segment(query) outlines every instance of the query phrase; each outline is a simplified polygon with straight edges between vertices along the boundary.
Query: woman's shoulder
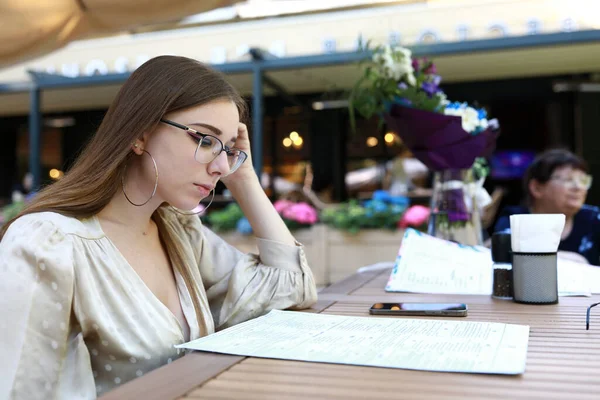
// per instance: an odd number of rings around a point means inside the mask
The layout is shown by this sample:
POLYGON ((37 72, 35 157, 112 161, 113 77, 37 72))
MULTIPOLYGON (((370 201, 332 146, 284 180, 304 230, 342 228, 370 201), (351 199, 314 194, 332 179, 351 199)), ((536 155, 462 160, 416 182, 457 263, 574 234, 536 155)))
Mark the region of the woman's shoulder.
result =
POLYGON ((56 212, 38 212, 21 216, 14 221, 12 223, 6 232, 5 236, 18 235, 29 235, 35 232, 45 231, 47 233, 54 232, 64 236, 71 235, 75 235, 83 237, 87 237, 92 236, 89 228, 85 222, 74 217, 70 217, 56 212))
POLYGON ((502 209, 498 215, 493 231, 496 232, 504 231, 510 229, 510 216, 517 214, 528 214, 529 212, 528 208, 524 206, 507 206, 502 209))
POLYGON ((599 208, 595 206, 584 204, 581 208, 577 215, 581 215, 586 217, 590 217, 598 219, 598 218, 600 214, 600 208, 599 208))
POLYGON ((583 205, 579 212, 574 216, 574 222, 576 226, 585 225, 589 225, 594 226, 596 230, 600 230, 600 210, 598 207, 589 205, 583 205))
POLYGON ((76 233, 81 229, 77 219, 64 216, 51 212, 43 212, 24 215, 15 220, 6 231, 0 243, 0 260, 18 264, 39 265, 43 270, 47 266, 49 270, 56 271, 60 270, 64 273, 71 273, 73 265, 72 261, 74 248, 71 233, 76 233))
POLYGON ((3 274, 2 279, 14 274, 19 275, 21 279, 35 279, 39 285, 52 285, 55 292, 59 282, 67 282, 70 286, 73 282, 75 264, 74 259, 77 249, 71 232, 76 233, 80 228, 80 224, 77 219, 68 217, 52 212, 43 212, 24 215, 15 220, 6 231, 0 243, 0 271, 4 262, 3 274))

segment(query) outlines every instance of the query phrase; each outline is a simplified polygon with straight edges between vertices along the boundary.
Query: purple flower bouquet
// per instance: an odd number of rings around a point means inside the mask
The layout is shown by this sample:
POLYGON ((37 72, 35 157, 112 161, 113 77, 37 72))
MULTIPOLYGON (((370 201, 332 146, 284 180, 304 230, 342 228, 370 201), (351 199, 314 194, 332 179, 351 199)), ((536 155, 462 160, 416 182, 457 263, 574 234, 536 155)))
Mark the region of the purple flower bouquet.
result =
POLYGON ((388 112, 383 115, 389 129, 397 133, 415 157, 433 171, 441 171, 451 169, 466 169, 471 168, 478 157, 489 157, 494 150, 498 131, 491 126, 475 135, 468 133, 463 129, 460 116, 446 115, 429 111, 393 104, 388 112))
POLYGON ((375 49, 364 75, 355 85, 350 98, 350 113, 353 122, 355 110, 365 117, 378 116, 387 124, 388 130, 396 132, 416 158, 434 172, 434 193, 432 197, 429 233, 467 244, 481 244, 481 234, 462 236, 456 232, 467 227, 475 231, 480 230, 480 222, 477 192, 483 190, 483 167, 473 168, 494 151, 499 128, 496 120, 488 120, 486 110, 472 107, 465 103, 449 102, 440 87, 441 79, 433 63, 425 59, 421 60, 413 59, 410 50, 400 47, 392 48, 387 45, 375 49))

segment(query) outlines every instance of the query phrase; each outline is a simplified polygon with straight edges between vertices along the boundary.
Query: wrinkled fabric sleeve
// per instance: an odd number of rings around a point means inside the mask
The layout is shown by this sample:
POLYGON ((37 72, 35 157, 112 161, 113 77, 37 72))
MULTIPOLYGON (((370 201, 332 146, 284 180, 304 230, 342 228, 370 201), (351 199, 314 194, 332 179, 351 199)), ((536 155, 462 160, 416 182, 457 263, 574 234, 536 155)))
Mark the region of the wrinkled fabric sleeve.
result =
MULTIPOLYGON (((0 308, 2 312, 0 331, 0 399, 43 399, 60 398, 69 392, 61 376, 66 366, 69 349, 69 331, 74 278, 71 238, 65 235, 49 221, 38 220, 33 216, 25 216, 13 223, 0 244, 0 308)), ((81 375, 93 380, 91 371, 81 371, 81 375)))
POLYGON ((265 314, 274 309, 307 309, 317 301, 317 293, 314 278, 306 259, 303 246, 298 243, 294 246, 269 240, 257 239, 258 255, 242 253, 206 227, 198 220, 187 225, 190 238, 196 245, 196 257, 217 331, 265 314))

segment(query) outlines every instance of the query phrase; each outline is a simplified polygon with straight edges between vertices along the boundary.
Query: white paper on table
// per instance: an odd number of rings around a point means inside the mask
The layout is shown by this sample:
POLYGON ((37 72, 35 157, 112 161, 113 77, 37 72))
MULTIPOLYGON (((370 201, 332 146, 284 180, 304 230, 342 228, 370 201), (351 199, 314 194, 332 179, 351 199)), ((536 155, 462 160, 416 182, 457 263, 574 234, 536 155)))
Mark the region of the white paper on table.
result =
POLYGON ((600 267, 585 265, 583 264, 585 271, 585 278, 590 288, 590 292, 593 294, 600 294, 600 267))
POLYGON ((427 235, 413 229, 406 229, 395 265, 386 287, 386 291, 401 291, 419 293, 454 294, 478 294, 482 295, 491 294, 492 290, 492 283, 491 256, 488 249, 481 247, 464 246, 427 235))
MULTIPOLYGON (((483 247, 464 246, 427 235, 409 228, 405 233, 396 262, 389 279, 385 290, 391 292, 406 292, 419 293, 488 295, 492 294, 493 272, 493 263, 490 250, 483 247)), ((582 264, 558 258, 558 290, 560 296, 589 296, 593 293, 600 293, 600 268, 593 266, 582 264)))
POLYGON ((567 259, 562 259, 558 257, 558 275, 559 295, 564 296, 588 296, 600 293, 600 267, 592 265, 575 262, 567 259))
POLYGON ((267 315, 176 347, 204 351, 255 357, 317 362, 433 371, 500 374, 522 374, 525 368, 530 326, 468 321, 361 317, 331 315, 273 310, 267 315))

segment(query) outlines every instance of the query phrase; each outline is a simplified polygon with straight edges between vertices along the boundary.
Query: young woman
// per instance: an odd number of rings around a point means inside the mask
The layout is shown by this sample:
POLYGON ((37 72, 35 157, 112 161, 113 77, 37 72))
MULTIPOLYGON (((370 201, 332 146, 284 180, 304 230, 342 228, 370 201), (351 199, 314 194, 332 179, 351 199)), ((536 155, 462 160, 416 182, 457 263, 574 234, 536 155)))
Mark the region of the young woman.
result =
POLYGON ((506 208, 501 214, 495 226, 495 231, 502 231, 510 228, 509 216, 513 214, 536 213, 563 213, 566 217, 566 221, 559 246, 559 256, 579 262, 600 265, 600 215, 597 207, 585 205, 588 190, 592 183, 592 178, 589 174, 585 162, 574 154, 566 150, 554 149, 540 154, 529 167, 524 179, 524 187, 527 194, 526 205, 506 208))
POLYGON ((0 291, 2 362, 0 377, 0 398, 92 398, 184 355, 173 346, 267 313, 272 309, 307 308, 316 301, 316 287, 301 245, 296 242, 265 194, 252 167, 247 127, 241 121, 246 110, 244 101, 222 75, 191 59, 164 55, 148 61, 131 75, 112 103, 98 131, 71 170, 62 179, 41 191, 22 214, 2 229, 0 247, 0 291), (198 217, 188 211, 197 207, 201 199, 209 196, 221 179, 240 205, 258 238, 259 255, 242 254, 203 226, 198 217))

